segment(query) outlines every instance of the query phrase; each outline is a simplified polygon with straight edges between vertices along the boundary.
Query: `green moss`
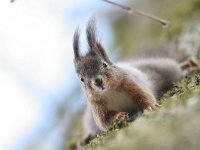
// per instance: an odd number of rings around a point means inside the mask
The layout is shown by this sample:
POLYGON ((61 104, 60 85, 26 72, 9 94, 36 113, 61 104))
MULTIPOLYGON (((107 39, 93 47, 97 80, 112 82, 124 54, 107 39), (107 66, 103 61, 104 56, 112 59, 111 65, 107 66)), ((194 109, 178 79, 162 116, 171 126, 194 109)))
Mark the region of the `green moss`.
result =
MULTIPOLYGON (((182 29, 184 24, 184 22, 191 20, 193 17, 192 18, 193 12, 194 12, 200 8, 200 6, 198 9, 199 2, 198 0, 184 1, 177 0, 177 4, 170 8, 170 11, 169 11, 163 15, 171 21, 171 25, 170 26, 166 31, 165 33, 164 31, 162 36, 163 36, 168 39, 172 39, 174 37, 178 36, 182 29)), ((172 1, 171 4, 173 4, 172 1)))
POLYGON ((123 121, 117 120, 110 128, 107 132, 104 132, 99 134, 91 141, 90 142, 90 143, 85 146, 85 149, 94 149, 98 144, 102 144, 106 142, 104 141, 111 139, 119 130, 128 126, 128 123, 123 121))
POLYGON ((182 29, 182 27, 183 23, 179 20, 175 20, 171 26, 165 31, 167 32, 163 32, 162 36, 166 38, 171 39, 175 36, 179 35, 182 29))
POLYGON ((176 85, 174 85, 173 89, 172 89, 165 94, 164 95, 161 101, 169 98, 170 97, 174 96, 174 95, 178 96, 176 95, 180 95, 186 92, 187 91, 189 91, 193 89, 194 87, 194 89, 199 88, 200 84, 200 71, 198 70, 191 72, 190 74, 185 76, 183 80, 181 81, 182 82, 176 85))

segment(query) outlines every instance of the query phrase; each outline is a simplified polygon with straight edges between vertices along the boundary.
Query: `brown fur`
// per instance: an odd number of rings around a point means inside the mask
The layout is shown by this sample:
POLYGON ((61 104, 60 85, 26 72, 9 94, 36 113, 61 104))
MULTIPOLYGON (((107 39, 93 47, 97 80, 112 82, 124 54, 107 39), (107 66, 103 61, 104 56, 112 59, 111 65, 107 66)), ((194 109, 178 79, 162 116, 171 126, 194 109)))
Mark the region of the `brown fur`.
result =
POLYGON ((127 91, 132 97, 133 102, 137 104, 140 110, 143 111, 143 110, 148 108, 150 105, 150 107, 155 105, 156 104, 157 104, 155 97, 151 94, 141 89, 141 87, 137 85, 137 84, 132 81, 131 83, 130 80, 124 79, 121 84, 121 88, 127 91))
POLYGON ((108 128, 109 128, 110 124, 111 126, 113 122, 114 122, 116 118, 115 116, 116 116, 118 112, 114 110, 111 110, 107 109, 106 104, 106 102, 102 99, 97 101, 95 100, 91 100, 91 104, 94 109, 93 111, 95 111, 95 113, 97 116, 98 121, 102 122, 105 127, 108 128))

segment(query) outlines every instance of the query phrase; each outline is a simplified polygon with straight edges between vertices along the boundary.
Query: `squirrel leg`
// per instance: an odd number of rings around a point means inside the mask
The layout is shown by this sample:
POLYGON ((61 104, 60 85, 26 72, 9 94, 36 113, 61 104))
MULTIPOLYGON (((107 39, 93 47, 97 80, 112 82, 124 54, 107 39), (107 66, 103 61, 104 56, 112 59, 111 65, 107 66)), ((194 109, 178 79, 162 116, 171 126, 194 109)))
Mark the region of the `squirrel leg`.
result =
POLYGON ((143 111, 146 109, 151 111, 159 107, 161 107, 161 105, 157 103, 155 99, 153 98, 148 97, 144 96, 144 97, 139 98, 141 99, 135 99, 136 102, 140 109, 143 111))
POLYGON ((93 100, 93 105, 95 109, 95 111, 93 111, 95 114, 95 119, 97 124, 101 130, 106 131, 109 127, 113 125, 113 123, 117 120, 125 121, 128 120, 129 116, 130 115, 126 112, 120 112, 112 110, 108 110, 105 104, 101 102, 94 102, 93 100))
POLYGON ((146 91, 143 90, 145 89, 139 88, 141 87, 137 85, 137 84, 133 82, 129 82, 125 80, 123 83, 124 87, 124 89, 126 89, 127 93, 128 91, 130 95, 132 95, 133 102, 138 106, 141 111, 144 111, 145 109, 152 110, 158 107, 160 107, 160 106, 157 102, 156 98, 151 94, 146 91))
POLYGON ((183 62, 182 62, 179 64, 182 69, 186 69, 186 68, 199 66, 198 62, 194 57, 190 57, 190 58, 183 62))

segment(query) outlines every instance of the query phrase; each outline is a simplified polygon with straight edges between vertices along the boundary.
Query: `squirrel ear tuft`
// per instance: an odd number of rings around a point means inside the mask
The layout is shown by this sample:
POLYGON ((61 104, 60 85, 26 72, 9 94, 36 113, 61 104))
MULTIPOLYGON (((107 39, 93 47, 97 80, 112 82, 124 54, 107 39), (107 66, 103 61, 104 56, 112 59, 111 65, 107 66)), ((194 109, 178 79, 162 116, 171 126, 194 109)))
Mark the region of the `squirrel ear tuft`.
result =
POLYGON ((88 23, 86 30, 87 37, 87 41, 90 49, 90 51, 94 51, 98 53, 107 63, 111 63, 110 59, 109 58, 106 53, 106 52, 100 42, 101 41, 98 41, 96 33, 97 32, 96 25, 96 20, 94 16, 92 16, 88 23))
POLYGON ((80 39, 79 27, 77 27, 74 34, 73 41, 73 47, 75 60, 78 60, 80 57, 80 43, 79 39, 80 39))
POLYGON ((88 44, 90 48, 90 50, 93 50, 96 46, 97 39, 96 38, 96 21, 94 15, 88 22, 86 30, 87 40, 88 44))

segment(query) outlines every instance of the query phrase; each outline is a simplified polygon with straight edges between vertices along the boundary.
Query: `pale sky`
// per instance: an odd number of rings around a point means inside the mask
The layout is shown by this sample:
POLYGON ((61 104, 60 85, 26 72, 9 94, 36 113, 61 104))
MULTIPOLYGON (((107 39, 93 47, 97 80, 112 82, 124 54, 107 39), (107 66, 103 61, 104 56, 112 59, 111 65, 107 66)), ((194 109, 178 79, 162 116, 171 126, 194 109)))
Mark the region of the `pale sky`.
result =
POLYGON ((94 0, 29 0, 17 0, 13 3, 10 3, 9 0, 1 0, 0 3, 0 84, 0 140, 1 138, 0 149, 5 150, 10 149, 23 134, 29 131, 36 123, 42 110, 42 101, 48 101, 48 98, 41 98, 41 91, 53 93, 64 83, 71 83, 70 78, 73 71, 73 66, 72 62, 73 57, 72 48, 72 38, 74 29, 76 25, 81 24, 81 20, 87 19, 91 16, 90 12, 86 12, 85 16, 82 14, 71 17, 71 22, 68 23, 65 19, 65 16, 68 20, 66 12, 77 5, 79 7, 88 5, 94 0))

